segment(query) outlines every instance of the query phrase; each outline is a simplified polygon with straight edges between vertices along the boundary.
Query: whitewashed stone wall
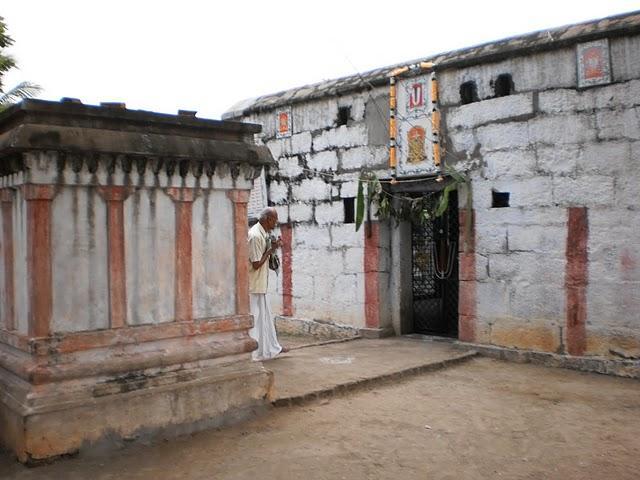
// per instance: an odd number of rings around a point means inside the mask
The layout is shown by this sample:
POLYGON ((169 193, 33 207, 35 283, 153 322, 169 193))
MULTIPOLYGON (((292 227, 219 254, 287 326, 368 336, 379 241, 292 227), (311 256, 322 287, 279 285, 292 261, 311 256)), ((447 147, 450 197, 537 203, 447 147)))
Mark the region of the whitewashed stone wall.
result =
POLYGON ((226 192, 233 187, 249 189, 252 181, 240 172, 234 179, 228 166, 219 165, 214 176, 170 175, 163 171, 153 174, 150 160, 143 172, 134 169, 125 175, 117 170, 114 174, 108 173, 104 163, 98 164, 94 172, 88 170, 86 157, 78 156, 81 168, 75 170, 68 162, 62 169, 57 165, 58 153, 53 152, 25 154, 25 171, 3 178, 4 186, 13 186, 12 219, 14 262, 15 318, 17 332, 27 335, 29 314, 27 263, 28 256, 27 227, 27 210, 22 190, 10 184, 37 182, 47 185, 59 183, 60 187, 51 203, 52 301, 51 331, 57 334, 109 328, 109 289, 107 217, 107 203, 98 191, 99 186, 118 184, 131 187, 131 192, 123 202, 127 313, 127 325, 157 324, 175 321, 176 231, 175 203, 162 187, 190 186, 203 188, 197 191, 192 211, 192 268, 193 316, 199 319, 233 315, 235 311, 236 293, 235 284, 228 279, 236 277, 233 205, 226 192))
MULTIPOLYGON (((476 340, 482 343, 566 353, 566 319, 565 280, 568 207, 588 208, 587 354, 640 356, 640 217, 638 210, 640 173, 640 36, 610 39, 612 84, 578 90, 575 45, 481 65, 438 70, 446 162, 471 173, 476 232, 475 269, 476 340), (494 83, 499 74, 511 74, 515 90, 510 96, 495 98, 494 83), (474 80, 480 101, 461 106, 460 84, 474 80), (508 208, 492 208, 493 190, 511 194, 508 208)), ((344 224, 342 198, 356 196, 358 170, 366 166, 386 176, 388 127, 380 124, 380 112, 387 116, 386 86, 367 92, 293 104, 293 135, 286 139, 276 139, 275 110, 242 118, 263 125, 261 140, 270 148, 279 165, 268 174, 269 200, 277 207, 281 220, 293 223, 293 291, 295 316, 328 320, 363 327, 364 275, 364 233, 344 224), (348 125, 336 126, 339 106, 352 106, 348 125), (372 98, 378 100, 379 110, 375 110, 372 98)), ((390 266, 381 265, 381 301, 398 302, 388 287, 390 266)), ((381 236, 380 258, 389 258, 390 235, 381 236)), ((281 290, 276 290, 273 302, 281 302, 281 290)))
MULTIPOLYGON (((20 334, 28 334, 28 314, 29 308, 27 266, 25 261, 20 262, 14 262, 15 290, 15 321, 16 329, 20 334)), ((22 192, 18 190, 12 208, 13 227, 12 228, 14 239, 13 245, 14 249, 14 258, 19 259, 27 259, 27 213, 22 192)))
MULTIPOLYGON (((325 99, 292 106, 292 136, 284 139, 276 138, 275 111, 248 116, 242 120, 264 125, 258 140, 268 146, 279 165, 268 173, 268 198, 278 211, 281 223, 292 223, 292 290, 294 317, 321 320, 360 328, 365 326, 364 227, 357 232, 353 223, 345 224, 344 198, 355 198, 360 171, 364 166, 385 176, 388 159, 386 131, 388 119, 388 100, 386 89, 380 88, 367 94, 325 99), (338 126, 338 107, 350 107, 348 124, 338 126)), ((272 273, 270 279, 270 290, 273 310, 282 311, 282 278, 272 273)), ((388 261, 385 276, 380 289, 388 296, 388 261)), ((390 321, 390 314, 383 314, 386 320, 390 321)))
POLYGON ((52 203, 53 210, 52 214, 56 227, 52 229, 52 269, 54 292, 52 323, 52 330, 56 332, 72 331, 81 329, 90 330, 104 329, 109 327, 109 301, 108 270, 103 266, 108 265, 107 226, 107 212, 106 203, 94 187, 76 187, 69 189, 61 190, 52 203), (79 325, 78 318, 86 320, 79 325), (69 295, 70 289, 76 295, 69 295))
POLYGON ((232 315, 235 311, 235 301, 236 293, 235 286, 227 280, 234 277, 236 267, 234 259, 235 251, 234 237, 228 233, 233 231, 233 205, 228 199, 225 191, 217 190, 209 191, 205 189, 195 200, 193 206, 192 229, 193 254, 192 265, 193 310, 195 318, 209 318, 215 316, 232 315))
POLYGON ((477 337, 480 342, 550 351, 565 352, 566 331, 565 276, 568 207, 588 207, 587 354, 609 355, 614 351, 632 355, 640 352, 640 219, 638 212, 640 186, 640 63, 630 55, 630 49, 639 47, 639 37, 611 40, 613 83, 582 90, 576 88, 576 57, 574 47, 439 74, 446 131, 447 162, 471 169, 473 181, 473 204, 476 219, 477 337), (502 73, 511 73, 516 92, 508 97, 494 98, 491 83, 502 73), (476 81, 480 102, 460 106, 459 89, 461 82, 476 81), (492 208, 492 190, 511 193, 509 208, 492 208))

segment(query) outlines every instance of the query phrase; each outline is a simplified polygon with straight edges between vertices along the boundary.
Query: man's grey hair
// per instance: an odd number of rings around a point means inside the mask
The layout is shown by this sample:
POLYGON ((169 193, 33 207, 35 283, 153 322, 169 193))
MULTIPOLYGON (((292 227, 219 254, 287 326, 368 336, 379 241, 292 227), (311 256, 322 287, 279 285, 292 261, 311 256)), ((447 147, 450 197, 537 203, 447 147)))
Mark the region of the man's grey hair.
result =
POLYGON ((261 211, 259 218, 259 220, 265 220, 269 218, 271 218, 277 215, 275 208, 271 207, 267 207, 261 211))

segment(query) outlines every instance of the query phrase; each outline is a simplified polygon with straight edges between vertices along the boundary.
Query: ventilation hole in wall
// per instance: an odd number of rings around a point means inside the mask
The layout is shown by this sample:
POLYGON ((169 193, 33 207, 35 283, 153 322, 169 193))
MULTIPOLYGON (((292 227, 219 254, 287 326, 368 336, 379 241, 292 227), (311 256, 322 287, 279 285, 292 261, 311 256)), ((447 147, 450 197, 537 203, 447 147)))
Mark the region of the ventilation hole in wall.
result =
POLYGON ((355 205, 354 200, 356 200, 352 197, 343 199, 344 211, 344 224, 351 224, 355 223, 355 205))
POLYGON ((345 107, 339 107, 338 111, 337 122, 337 126, 347 125, 348 121, 350 120, 351 114, 351 107, 347 106, 345 107))
POLYGON ((492 208, 504 208, 509 207, 509 203, 510 193, 508 192, 504 192, 492 191, 492 208))
POLYGON ((476 83, 473 81, 468 81, 460 84, 460 94, 461 104, 468 104, 479 101, 476 83))
POLYGON ((495 97, 502 97, 510 95, 514 92, 514 83, 510 74, 500 74, 495 81, 494 85, 494 89, 495 97))

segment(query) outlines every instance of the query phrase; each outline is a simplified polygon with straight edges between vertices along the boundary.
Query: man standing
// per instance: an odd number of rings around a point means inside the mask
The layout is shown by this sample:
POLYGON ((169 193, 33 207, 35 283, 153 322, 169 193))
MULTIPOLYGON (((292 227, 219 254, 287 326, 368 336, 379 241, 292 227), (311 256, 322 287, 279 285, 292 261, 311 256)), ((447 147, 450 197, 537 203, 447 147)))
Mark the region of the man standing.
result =
POLYGON ((274 321, 266 295, 268 286, 269 269, 268 264, 269 256, 279 248, 282 243, 280 238, 273 242, 269 241, 268 233, 274 229, 278 222, 277 210, 270 207, 262 211, 258 222, 249 231, 248 237, 250 266, 249 271, 250 310, 254 318, 254 326, 249 332, 250 336, 258 342, 258 349, 252 353, 253 360, 267 360, 289 350, 281 347, 277 338, 274 321))

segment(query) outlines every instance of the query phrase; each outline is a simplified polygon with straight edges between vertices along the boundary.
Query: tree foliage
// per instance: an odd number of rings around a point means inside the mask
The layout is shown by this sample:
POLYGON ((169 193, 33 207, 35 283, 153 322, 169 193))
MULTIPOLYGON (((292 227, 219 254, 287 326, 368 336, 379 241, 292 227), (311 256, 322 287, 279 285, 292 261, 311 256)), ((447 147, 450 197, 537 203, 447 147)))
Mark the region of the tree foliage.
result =
POLYGON ((15 86, 6 92, 3 81, 3 77, 6 72, 16 67, 15 59, 4 50, 12 45, 14 41, 9 35, 7 31, 7 27, 3 17, 0 16, 0 112, 11 105, 20 101, 26 98, 30 98, 35 96, 41 91, 41 87, 33 83, 24 81, 15 86))

